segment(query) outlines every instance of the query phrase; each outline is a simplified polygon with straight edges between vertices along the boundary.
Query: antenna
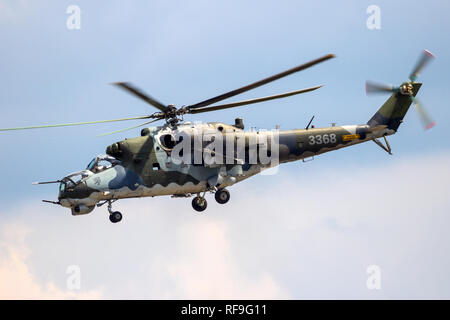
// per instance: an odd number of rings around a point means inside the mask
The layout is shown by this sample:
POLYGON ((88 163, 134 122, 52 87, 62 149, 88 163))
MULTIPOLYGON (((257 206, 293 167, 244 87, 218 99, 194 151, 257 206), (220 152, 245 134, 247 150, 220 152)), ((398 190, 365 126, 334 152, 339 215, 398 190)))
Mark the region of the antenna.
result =
POLYGON ((312 116, 312 117, 305 129, 306 130, 308 130, 315 116, 312 116))

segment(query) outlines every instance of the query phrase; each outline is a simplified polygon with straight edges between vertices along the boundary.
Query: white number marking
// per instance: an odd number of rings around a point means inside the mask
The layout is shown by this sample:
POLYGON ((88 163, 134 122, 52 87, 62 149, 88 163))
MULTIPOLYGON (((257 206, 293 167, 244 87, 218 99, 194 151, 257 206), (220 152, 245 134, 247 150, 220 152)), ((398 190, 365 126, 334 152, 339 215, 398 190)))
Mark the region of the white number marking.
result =
POLYGON ((322 138, 322 136, 320 135, 316 135, 315 137, 317 145, 318 144, 322 144, 323 143, 322 138))
POLYGON ((336 143, 337 139, 336 138, 336 134, 332 134, 328 135, 329 134, 325 134, 323 135, 309 136, 309 143, 310 145, 319 144, 323 144, 336 143))
POLYGON ((330 142, 332 143, 336 143, 336 134, 330 134, 330 142))

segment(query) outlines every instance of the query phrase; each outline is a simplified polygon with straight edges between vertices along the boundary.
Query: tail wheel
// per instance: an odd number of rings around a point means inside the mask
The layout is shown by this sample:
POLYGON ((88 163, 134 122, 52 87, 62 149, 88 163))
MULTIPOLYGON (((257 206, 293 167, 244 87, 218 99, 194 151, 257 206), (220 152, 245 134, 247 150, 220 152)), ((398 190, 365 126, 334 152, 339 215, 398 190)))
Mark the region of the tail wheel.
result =
POLYGON ((116 211, 116 212, 111 213, 109 217, 109 218, 112 223, 116 223, 121 221, 122 219, 122 214, 120 212, 116 211))
POLYGON ((206 199, 196 196, 192 201, 192 205, 193 209, 199 212, 200 212, 204 211, 207 207, 207 203, 206 199))
POLYGON ((215 194, 215 197, 216 201, 220 204, 224 204, 228 202, 230 198, 230 194, 228 190, 224 189, 220 189, 222 190, 218 190, 215 194))

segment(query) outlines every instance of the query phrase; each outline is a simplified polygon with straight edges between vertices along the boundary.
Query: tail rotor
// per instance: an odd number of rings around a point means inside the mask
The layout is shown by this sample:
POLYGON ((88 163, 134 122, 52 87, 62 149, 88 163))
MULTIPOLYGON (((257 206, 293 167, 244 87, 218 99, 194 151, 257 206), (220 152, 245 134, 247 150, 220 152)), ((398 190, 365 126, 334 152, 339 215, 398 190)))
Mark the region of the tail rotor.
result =
POLYGON ((432 128, 435 124, 435 123, 425 110, 423 106, 419 101, 413 94, 413 85, 418 77, 425 67, 425 66, 429 64, 434 57, 432 53, 427 50, 424 50, 420 58, 409 77, 409 81, 404 83, 397 87, 389 84, 377 83, 379 82, 366 81, 366 95, 381 93, 391 93, 398 94, 409 97, 413 103, 421 121, 423 125, 426 130, 432 128))

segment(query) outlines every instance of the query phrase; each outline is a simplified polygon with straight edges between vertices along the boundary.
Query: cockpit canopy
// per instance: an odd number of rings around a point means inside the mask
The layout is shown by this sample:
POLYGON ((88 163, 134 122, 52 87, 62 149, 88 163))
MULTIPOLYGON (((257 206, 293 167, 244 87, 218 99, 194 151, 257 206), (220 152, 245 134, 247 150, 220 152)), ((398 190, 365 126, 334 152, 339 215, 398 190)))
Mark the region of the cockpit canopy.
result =
POLYGON ((100 155, 91 160, 86 169, 82 171, 73 173, 67 176, 61 180, 60 189, 60 193, 73 188, 78 185, 81 181, 89 176, 100 172, 110 168, 121 163, 120 161, 111 156, 107 155, 100 155))
POLYGON ((97 173, 109 168, 110 168, 118 164, 120 164, 120 161, 111 156, 107 155, 99 155, 91 161, 88 165, 86 169, 94 173, 97 173))
POLYGON ((78 184, 80 183, 80 181, 88 176, 94 174, 88 171, 82 171, 80 172, 73 173, 69 175, 61 180, 60 188, 60 192, 65 192, 63 191, 69 190, 73 188, 78 184))

